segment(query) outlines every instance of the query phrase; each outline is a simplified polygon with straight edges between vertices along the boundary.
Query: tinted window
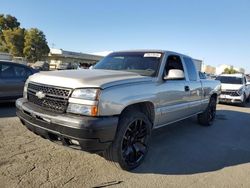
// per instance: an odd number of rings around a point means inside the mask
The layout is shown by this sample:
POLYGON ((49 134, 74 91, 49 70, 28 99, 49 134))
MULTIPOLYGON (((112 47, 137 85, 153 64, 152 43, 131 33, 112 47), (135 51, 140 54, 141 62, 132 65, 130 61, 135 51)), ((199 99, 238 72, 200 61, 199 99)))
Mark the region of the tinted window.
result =
POLYGON ((192 81, 196 81, 197 79, 197 72, 194 64, 191 58, 184 57, 185 65, 186 63, 187 71, 189 76, 189 80, 192 81))
POLYGON ((218 80, 222 83, 229 84, 242 84, 243 83, 242 80, 243 82, 242 78, 238 77, 223 76, 219 76, 215 79, 218 80))
POLYGON ((32 74, 30 70, 22 66, 15 65, 9 64, 1 64, 0 67, 1 72, 0 73, 1 78, 26 78, 32 74))
POLYGON ((13 66, 14 65, 6 64, 2 64, 1 67, 1 78, 15 78, 15 72, 13 66))
POLYGON ((134 72, 144 76, 156 76, 157 74, 162 55, 161 53, 157 53, 131 52, 121 52, 119 53, 114 53, 109 55, 102 60, 94 66, 94 69, 99 69, 116 70, 121 71, 134 72))
POLYGON ((22 66, 14 66, 14 68, 15 76, 19 78, 26 78, 31 75, 31 71, 30 71, 26 68, 22 66))

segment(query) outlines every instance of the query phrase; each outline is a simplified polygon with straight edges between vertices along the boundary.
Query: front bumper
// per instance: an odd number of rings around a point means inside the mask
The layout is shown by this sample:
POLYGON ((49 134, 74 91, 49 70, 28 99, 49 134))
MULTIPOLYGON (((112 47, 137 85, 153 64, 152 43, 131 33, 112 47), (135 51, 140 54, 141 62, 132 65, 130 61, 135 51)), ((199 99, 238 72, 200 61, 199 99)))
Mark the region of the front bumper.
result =
POLYGON ((237 104, 238 103, 242 103, 244 99, 243 95, 241 96, 236 96, 224 95, 220 95, 219 100, 221 102, 232 103, 237 104))
POLYGON ((118 116, 102 117, 90 117, 77 115, 67 114, 60 114, 44 110, 33 104, 29 102, 25 98, 21 98, 16 101, 17 112, 16 112, 21 121, 28 129, 37 134, 54 142, 61 143, 64 145, 77 149, 81 149, 93 153, 97 153, 103 151, 109 147, 115 137, 118 120, 118 116))

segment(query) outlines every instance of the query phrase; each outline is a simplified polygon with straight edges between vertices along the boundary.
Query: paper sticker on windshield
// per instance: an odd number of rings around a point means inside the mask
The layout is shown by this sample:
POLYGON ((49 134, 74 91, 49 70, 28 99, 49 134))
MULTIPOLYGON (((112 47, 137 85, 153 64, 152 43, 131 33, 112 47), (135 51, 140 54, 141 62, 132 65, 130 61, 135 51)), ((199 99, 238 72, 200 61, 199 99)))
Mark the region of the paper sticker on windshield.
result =
POLYGON ((161 53, 146 53, 145 52, 144 57, 151 57, 160 58, 161 57, 161 53))

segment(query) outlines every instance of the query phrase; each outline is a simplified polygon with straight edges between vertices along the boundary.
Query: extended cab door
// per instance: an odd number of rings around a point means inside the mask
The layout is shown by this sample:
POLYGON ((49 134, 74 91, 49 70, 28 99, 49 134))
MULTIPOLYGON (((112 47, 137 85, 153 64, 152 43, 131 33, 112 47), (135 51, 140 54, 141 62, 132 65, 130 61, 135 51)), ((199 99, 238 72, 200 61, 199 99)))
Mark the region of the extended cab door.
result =
POLYGON ((159 127, 177 120, 184 118, 189 114, 188 109, 188 102, 187 98, 189 97, 189 91, 186 91, 187 88, 185 88, 186 79, 185 78, 181 79, 176 79, 168 80, 163 77, 167 77, 169 72, 171 69, 175 69, 180 70, 184 72, 183 64, 181 58, 177 55, 169 55, 167 58, 166 63, 162 77, 164 81, 159 85, 157 87, 157 96, 159 101, 159 105, 161 113, 161 117, 159 118, 158 127, 159 127))
POLYGON ((184 56, 183 59, 185 64, 186 70, 187 75, 188 73, 188 78, 185 84, 185 87, 187 87, 189 91, 189 95, 187 98, 189 106, 189 111, 188 109, 189 115, 191 115, 195 114, 201 111, 201 107, 203 94, 202 85, 200 79, 198 75, 198 72, 194 64, 192 59, 189 57, 184 56))

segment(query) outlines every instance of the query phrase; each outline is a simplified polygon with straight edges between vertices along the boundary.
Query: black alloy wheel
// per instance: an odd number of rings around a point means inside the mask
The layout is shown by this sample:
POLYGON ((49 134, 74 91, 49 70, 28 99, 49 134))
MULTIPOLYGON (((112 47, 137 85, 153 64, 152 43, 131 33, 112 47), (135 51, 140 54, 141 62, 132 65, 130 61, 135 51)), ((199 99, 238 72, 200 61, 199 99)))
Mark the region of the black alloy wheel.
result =
POLYGON ((206 109, 203 113, 199 114, 198 115, 198 122, 203 126, 211 126, 213 123, 215 119, 216 115, 216 107, 217 103, 216 101, 216 97, 211 96, 210 101, 206 109))
POLYGON ((134 121, 130 123, 123 137, 122 144, 122 156, 124 160, 127 164, 129 166, 136 166, 143 160, 148 149, 148 137, 146 123, 141 119, 135 119, 134 121))
POLYGON ((209 104, 208 115, 209 113, 209 122, 213 122, 215 118, 216 114, 216 100, 211 100, 211 102, 209 104))
POLYGON ((124 170, 130 170, 134 169, 140 165, 144 160, 147 153, 149 149, 149 142, 151 134, 152 124, 147 116, 143 113, 137 110, 127 110, 123 112, 120 118, 117 130, 115 139, 110 146, 104 153, 104 157, 115 166, 124 170))

